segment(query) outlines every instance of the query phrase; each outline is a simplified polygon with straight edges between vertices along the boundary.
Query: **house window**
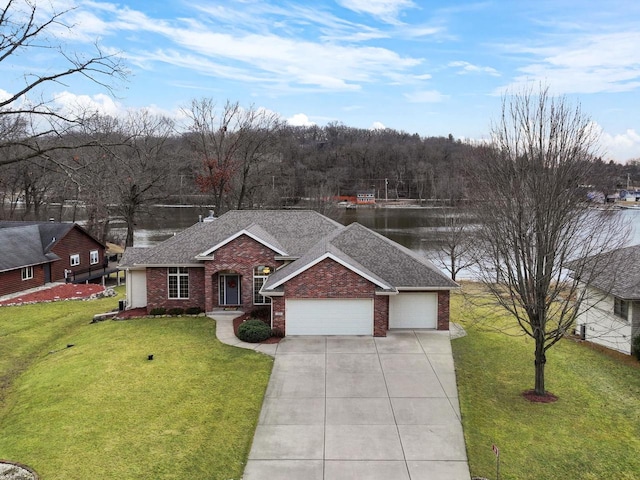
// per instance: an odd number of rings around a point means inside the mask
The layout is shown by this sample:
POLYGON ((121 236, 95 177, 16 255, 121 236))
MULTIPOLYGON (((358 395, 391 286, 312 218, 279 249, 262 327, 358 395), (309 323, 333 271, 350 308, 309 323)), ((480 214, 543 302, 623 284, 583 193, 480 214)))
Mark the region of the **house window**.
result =
POLYGON ((168 267, 168 299, 185 299, 189 298, 189 275, 187 267, 168 267))
POLYGON ((93 265, 97 264, 99 261, 99 254, 98 250, 94 250, 90 251, 90 264, 93 265))
POLYGON ((624 320, 628 320, 628 314, 629 302, 615 297, 614 300, 614 314, 624 319, 624 320))
POLYGON ((21 275, 22 280, 28 280, 33 278, 33 266, 29 266, 27 267, 22 268, 21 275))
POLYGON ((253 283, 253 288, 254 298, 253 303, 256 305, 266 305, 271 303, 271 298, 263 296, 259 292, 262 287, 266 281, 269 275, 273 270, 271 267, 262 265, 254 268, 253 283))
POLYGON ((80 255, 78 254, 74 254, 70 256, 70 266, 72 266, 72 267, 80 265, 80 255))

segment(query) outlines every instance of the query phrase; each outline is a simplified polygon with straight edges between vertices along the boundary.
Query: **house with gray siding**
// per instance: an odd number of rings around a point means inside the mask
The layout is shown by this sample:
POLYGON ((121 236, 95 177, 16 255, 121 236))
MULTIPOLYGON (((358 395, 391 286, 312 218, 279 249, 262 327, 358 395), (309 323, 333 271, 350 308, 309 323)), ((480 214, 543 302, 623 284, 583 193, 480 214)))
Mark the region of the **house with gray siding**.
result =
POLYGON ((580 307, 576 321, 575 333, 583 339, 626 354, 632 354, 632 339, 640 333, 640 245, 618 249, 598 256, 597 261, 602 267, 591 278, 584 294, 584 299, 580 307))

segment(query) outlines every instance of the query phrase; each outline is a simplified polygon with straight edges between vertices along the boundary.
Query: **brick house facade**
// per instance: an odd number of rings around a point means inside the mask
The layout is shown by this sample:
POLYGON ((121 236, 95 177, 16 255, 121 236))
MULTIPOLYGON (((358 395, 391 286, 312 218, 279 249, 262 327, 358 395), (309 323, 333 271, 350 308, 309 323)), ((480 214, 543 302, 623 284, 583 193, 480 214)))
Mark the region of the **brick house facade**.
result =
POLYGON ((105 258, 105 246, 90 235, 81 227, 72 223, 40 222, 24 222, 2 221, 0 225, 0 243, 3 247, 2 255, 0 259, 0 295, 8 295, 41 286, 47 283, 65 280, 65 272, 78 272, 92 266, 102 266, 105 258))
MULTIPOLYGON (((208 312, 231 309, 246 312, 267 307, 271 309, 271 325, 287 334, 293 322, 299 322, 298 310, 289 308, 295 301, 303 301, 310 306, 306 313, 313 317, 317 308, 340 308, 341 301, 351 302, 356 311, 343 319, 333 316, 330 323, 337 327, 335 332, 325 331, 326 334, 341 334, 341 325, 359 321, 362 328, 349 330, 345 334, 364 334, 384 336, 390 327, 390 297, 402 298, 401 291, 410 292, 407 297, 416 298, 438 309, 430 313, 425 310, 423 328, 449 329, 449 290, 458 286, 424 260, 378 234, 357 224, 344 227, 314 212, 265 212, 239 211, 229 213, 211 222, 201 222, 156 247, 126 251, 120 269, 139 273, 146 270, 146 308, 200 307, 208 312)), ((310 334, 322 334, 322 328, 310 334)))

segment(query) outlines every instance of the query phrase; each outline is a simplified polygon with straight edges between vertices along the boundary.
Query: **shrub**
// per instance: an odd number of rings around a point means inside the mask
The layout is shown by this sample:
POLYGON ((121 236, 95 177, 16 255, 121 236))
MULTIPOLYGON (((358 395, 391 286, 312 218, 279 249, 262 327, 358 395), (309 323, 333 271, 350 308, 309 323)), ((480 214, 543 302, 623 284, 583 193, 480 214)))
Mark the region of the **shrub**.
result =
POLYGON ((168 310, 168 314, 174 316, 179 316, 183 314, 184 313, 184 309, 179 307, 175 307, 168 310))
POLYGON ((640 361, 640 334, 637 334, 632 341, 632 351, 638 360, 640 361))
POLYGON ((197 306, 193 307, 190 307, 185 310, 185 313, 191 315, 197 315, 201 313, 202 311, 203 310, 199 307, 197 306))
POLYGON ((157 315, 162 315, 166 314, 166 308, 162 307, 157 307, 150 310, 150 315, 159 316, 157 315))
POLYGON ((285 334, 284 331, 280 328, 276 327, 276 328, 271 329, 271 335, 274 337, 280 338, 284 338, 285 334))
POLYGON ((257 343, 265 340, 271 336, 271 329, 263 321, 256 319, 251 319, 242 323, 238 328, 238 333, 237 335, 240 340, 251 343, 257 343))
POLYGON ((254 309, 251 313, 251 317, 257 319, 259 319, 265 321, 269 321, 271 316, 271 311, 270 307, 259 307, 254 309))

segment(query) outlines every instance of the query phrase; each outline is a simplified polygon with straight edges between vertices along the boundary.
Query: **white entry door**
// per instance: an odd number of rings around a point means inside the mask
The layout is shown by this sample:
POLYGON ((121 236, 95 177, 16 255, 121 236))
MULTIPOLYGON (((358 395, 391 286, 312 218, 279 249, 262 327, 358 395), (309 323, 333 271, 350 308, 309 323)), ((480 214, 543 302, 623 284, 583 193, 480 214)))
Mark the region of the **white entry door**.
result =
POLYGON ((286 324, 285 331, 286 335, 373 335, 373 299, 287 299, 286 304, 285 320, 286 324))
POLYGON ((429 292, 404 292, 390 297, 389 308, 389 328, 416 329, 433 329, 437 328, 438 303, 437 298, 437 293, 429 292))

